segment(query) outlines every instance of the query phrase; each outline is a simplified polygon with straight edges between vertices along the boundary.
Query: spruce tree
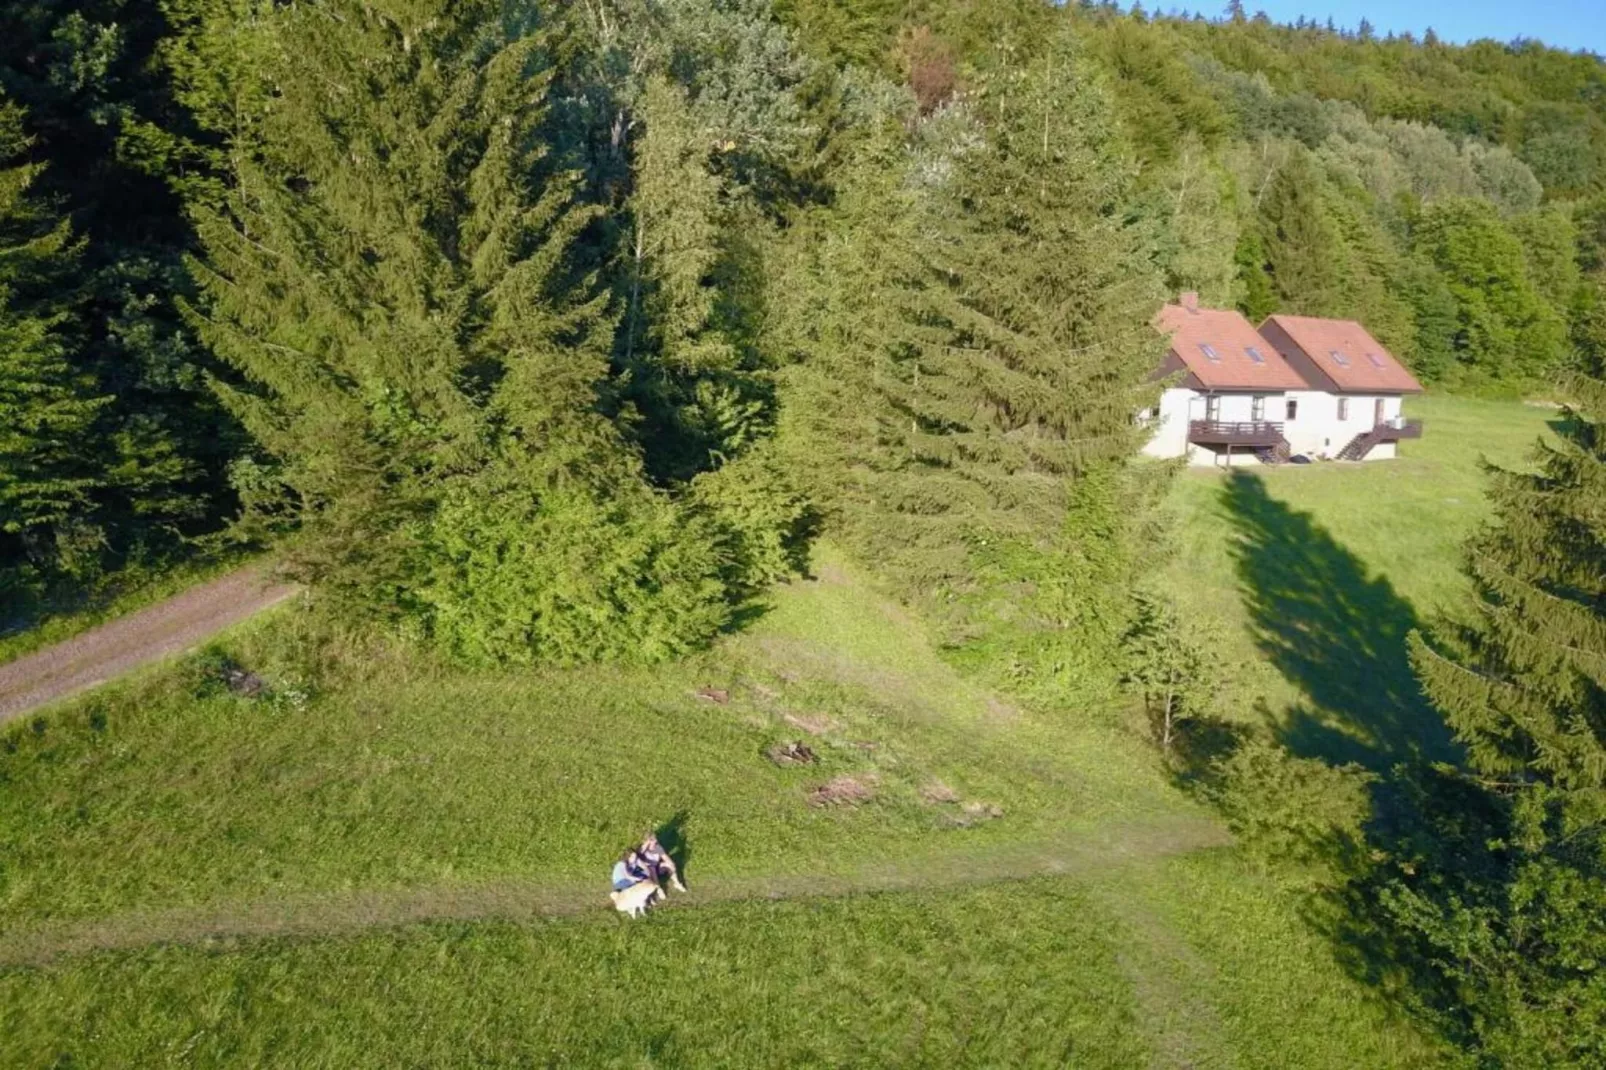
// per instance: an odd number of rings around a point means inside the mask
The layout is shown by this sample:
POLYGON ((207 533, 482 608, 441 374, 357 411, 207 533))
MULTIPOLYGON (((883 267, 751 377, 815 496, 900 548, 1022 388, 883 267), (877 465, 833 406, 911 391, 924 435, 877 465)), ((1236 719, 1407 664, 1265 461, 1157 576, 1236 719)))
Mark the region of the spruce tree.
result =
MULTIPOLYGON (((1162 345, 1146 327, 1163 296, 1145 231, 1127 215, 1133 198, 1130 158, 1109 98, 1069 30, 1061 29, 1029 63, 1003 62, 979 89, 975 118, 977 144, 967 148, 955 139, 937 147, 951 160, 951 174, 930 184, 925 204, 938 309, 951 334, 943 344, 924 346, 919 357, 923 380, 912 394, 929 460, 976 474, 998 500, 1020 508, 1056 478, 1072 476, 1094 462, 1126 459, 1141 440, 1131 415, 1143 406, 1162 345)), ((1064 483, 1046 501, 1061 506, 1064 483)))
POLYGON ((771 307, 805 360, 783 380, 783 443, 813 463, 813 487, 851 541, 917 599, 944 616, 957 634, 989 637, 966 647, 985 672, 1008 673, 1019 693, 1055 705, 1114 685, 1114 654, 1128 604, 1121 594, 1132 564, 1133 519, 1143 514, 1124 464, 1142 441, 1133 415, 1152 399, 1151 376, 1164 346, 1149 321, 1163 297, 1146 227, 1131 217, 1135 198, 1117 117, 1069 33, 1063 30, 1028 60, 1003 56, 968 107, 942 110, 916 126, 916 144, 905 149, 899 127, 888 121, 857 151, 831 210, 812 213, 793 235, 816 251, 808 272, 779 278, 771 307))
POLYGON ((621 283, 624 307, 620 361, 630 378, 630 397, 643 412, 645 449, 655 471, 663 478, 682 481, 741 452, 760 431, 763 387, 753 355, 737 343, 736 302, 729 276, 741 243, 735 223, 743 213, 708 164, 721 146, 697 120, 682 89, 665 78, 650 78, 637 108, 638 135, 632 147, 634 171, 630 200, 627 266, 621 283))
POLYGON ((1311 315, 1335 315, 1343 303, 1342 290, 1350 273, 1350 258, 1339 227, 1326 200, 1323 181, 1308 152, 1295 145, 1286 163, 1278 170, 1260 199, 1263 247, 1282 311, 1311 315))
POLYGON ((261 447, 251 483, 280 489, 258 511, 298 522, 292 561, 337 606, 399 618, 465 660, 488 661, 661 655, 705 640, 728 613, 708 533, 645 485, 639 455, 607 414, 614 318, 583 244, 600 213, 576 200, 578 179, 551 161, 541 137, 550 64, 533 5, 357 2, 288 7, 207 0, 189 26, 195 104, 226 137, 227 187, 194 210, 207 255, 194 265, 208 299, 194 312, 199 331, 236 372, 217 389, 261 447))
POLYGON ((100 546, 93 534, 85 541, 91 492, 104 484, 107 474, 96 465, 96 454, 87 442, 98 413, 111 399, 96 394, 94 381, 71 366, 60 327, 66 309, 44 294, 68 275, 76 255, 66 219, 52 219, 30 190, 41 168, 22 159, 27 146, 20 107, 0 98, 0 578, 26 561, 40 567, 74 566, 93 559, 100 546))
POLYGON ((1257 323, 1278 310, 1278 298, 1266 265, 1265 253, 1258 228, 1250 226, 1242 229, 1233 256, 1239 287, 1243 295, 1237 306, 1251 322, 1257 323))
MULTIPOLYGON (((80 587, 105 568, 127 563, 157 565, 183 549, 186 537, 217 529, 231 505, 222 474, 239 438, 203 381, 204 352, 182 321, 176 301, 192 289, 181 258, 194 244, 177 189, 191 185, 206 174, 186 140, 195 131, 175 101, 161 56, 168 27, 158 4, 124 0, 87 0, 72 4, 29 2, 6 5, 0 13, 0 84, 25 109, 30 159, 42 166, 32 186, 41 204, 72 219, 74 255, 50 285, 47 302, 59 318, 52 334, 74 375, 89 378, 95 396, 105 397, 91 431, 79 437, 73 451, 96 487, 76 512, 74 570, 80 587)), ((31 302, 30 287, 18 286, 13 297, 31 302)))
POLYGON ((920 383, 918 352, 922 344, 938 344, 943 335, 929 304, 929 271, 922 255, 917 193, 909 181, 912 165, 901 114, 887 107, 864 118, 862 139, 846 154, 831 202, 801 211, 775 244, 766 287, 764 345, 786 361, 780 375, 779 447, 837 534, 866 559, 913 587, 936 581, 963 565, 963 529, 976 495, 947 468, 919 463, 912 444, 921 427, 909 395, 920 383))
POLYGON ((1599 910, 1606 901, 1606 513, 1606 383, 1597 377, 1574 380, 1558 440, 1541 447, 1535 472, 1492 471, 1495 523, 1472 543, 1468 567, 1478 593, 1479 622, 1465 638, 1463 654, 1452 658, 1415 637, 1411 656, 1422 684, 1466 749, 1470 769, 1456 784, 1437 777, 1428 806, 1435 835, 1428 849, 1397 851, 1396 875, 1385 884, 1382 901, 1445 987, 1442 1011, 1462 1024, 1491 1065, 1589 1065, 1606 1058, 1606 932, 1599 910))

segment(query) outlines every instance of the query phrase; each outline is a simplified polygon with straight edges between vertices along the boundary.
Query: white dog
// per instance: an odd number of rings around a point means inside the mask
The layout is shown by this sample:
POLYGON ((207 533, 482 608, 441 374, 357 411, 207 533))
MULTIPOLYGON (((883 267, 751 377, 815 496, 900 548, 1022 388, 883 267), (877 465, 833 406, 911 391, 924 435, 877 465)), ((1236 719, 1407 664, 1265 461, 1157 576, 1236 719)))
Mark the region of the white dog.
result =
POLYGON ((643 916, 653 904, 664 896, 661 886, 654 881, 646 880, 630 886, 620 891, 610 892, 610 898, 618 911, 634 918, 643 916))

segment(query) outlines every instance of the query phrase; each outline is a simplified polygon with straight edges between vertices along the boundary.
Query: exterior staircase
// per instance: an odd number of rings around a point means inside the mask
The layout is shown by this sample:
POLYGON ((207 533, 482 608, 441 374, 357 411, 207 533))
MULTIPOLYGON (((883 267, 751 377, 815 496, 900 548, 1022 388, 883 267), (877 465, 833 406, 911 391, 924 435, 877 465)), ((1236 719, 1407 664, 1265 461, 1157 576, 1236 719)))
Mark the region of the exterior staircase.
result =
POLYGON ((1262 464, 1277 465, 1285 463, 1289 460, 1292 454, 1291 446, 1284 438, 1273 446, 1255 451, 1255 456, 1262 464))
POLYGON ((1374 447, 1385 442, 1397 442, 1403 439, 1420 438, 1422 433, 1421 421, 1397 420, 1378 424, 1368 431, 1356 435, 1336 456, 1337 461, 1363 461, 1374 447))
POLYGON ((1369 431, 1358 434, 1347 443, 1336 456, 1337 461, 1359 461, 1364 459, 1374 447, 1383 441, 1383 436, 1379 434, 1379 428, 1375 427, 1369 431))

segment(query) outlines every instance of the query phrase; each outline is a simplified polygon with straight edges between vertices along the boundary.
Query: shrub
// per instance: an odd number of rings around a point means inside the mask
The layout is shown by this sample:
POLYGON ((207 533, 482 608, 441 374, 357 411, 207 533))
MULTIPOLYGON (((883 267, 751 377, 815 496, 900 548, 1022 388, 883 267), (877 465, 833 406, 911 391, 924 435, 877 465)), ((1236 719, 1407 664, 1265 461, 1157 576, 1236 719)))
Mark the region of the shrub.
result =
POLYGON ((1336 767, 1318 759, 1298 758, 1272 739, 1249 739, 1216 762, 1210 792, 1243 847, 1263 861, 1296 866, 1329 864, 1342 860, 1362 841, 1363 826, 1371 813, 1369 790, 1373 777, 1354 764, 1336 767))
POLYGON ((813 513, 805 496, 790 479, 768 443, 749 451, 716 470, 698 475, 691 485, 691 501, 719 531, 726 556, 725 579, 735 591, 746 593, 805 571, 809 535, 813 526, 813 513))
POLYGON ((727 566, 718 529, 706 518, 648 490, 604 501, 583 490, 486 487, 482 483, 455 488, 434 517, 425 541, 429 572, 413 597, 429 637, 451 656, 470 664, 664 660, 705 644, 727 623, 731 609, 723 576, 727 566))

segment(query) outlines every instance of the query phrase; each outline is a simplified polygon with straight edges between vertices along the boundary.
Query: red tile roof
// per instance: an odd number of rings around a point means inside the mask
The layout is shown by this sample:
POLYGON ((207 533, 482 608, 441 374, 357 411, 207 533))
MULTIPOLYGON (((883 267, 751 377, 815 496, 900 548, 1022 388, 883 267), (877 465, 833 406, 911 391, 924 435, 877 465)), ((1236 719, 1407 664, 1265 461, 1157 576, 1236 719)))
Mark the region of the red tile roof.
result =
POLYGON ((1420 393, 1423 388, 1392 354, 1373 338, 1360 324, 1353 321, 1273 314, 1261 325, 1262 333, 1286 352, 1286 341, 1291 341, 1302 353, 1286 353, 1311 381, 1312 387, 1336 392, 1383 393, 1420 393), (1321 382, 1323 376, 1332 382, 1321 382), (1315 367, 1313 374, 1307 364, 1315 367))
POLYGON ((1307 389, 1307 383, 1238 311, 1167 305, 1159 313, 1156 326, 1170 336, 1171 350, 1205 390, 1283 391, 1307 389))

